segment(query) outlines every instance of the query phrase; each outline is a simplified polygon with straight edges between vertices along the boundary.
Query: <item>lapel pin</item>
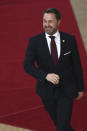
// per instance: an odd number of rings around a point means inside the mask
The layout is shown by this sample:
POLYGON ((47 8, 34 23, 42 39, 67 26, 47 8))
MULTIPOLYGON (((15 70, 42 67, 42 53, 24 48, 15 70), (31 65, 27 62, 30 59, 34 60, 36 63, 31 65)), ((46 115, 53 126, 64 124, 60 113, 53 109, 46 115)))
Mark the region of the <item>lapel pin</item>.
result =
POLYGON ((62 40, 63 43, 65 43, 65 40, 62 40))

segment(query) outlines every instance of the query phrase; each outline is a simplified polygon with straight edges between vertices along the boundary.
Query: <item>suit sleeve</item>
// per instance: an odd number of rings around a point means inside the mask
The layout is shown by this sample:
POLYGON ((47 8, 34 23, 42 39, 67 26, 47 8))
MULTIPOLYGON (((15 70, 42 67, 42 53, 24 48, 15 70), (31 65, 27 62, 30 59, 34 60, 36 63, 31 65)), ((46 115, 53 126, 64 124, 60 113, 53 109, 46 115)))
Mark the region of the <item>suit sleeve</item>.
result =
POLYGON ((84 87, 83 74, 81 62, 80 60, 80 56, 78 50, 77 43, 75 37, 73 37, 72 42, 72 56, 73 70, 74 72, 77 85, 77 90, 80 91, 84 91, 84 87))
POLYGON ((38 44, 34 42, 36 41, 33 41, 32 37, 29 41, 28 48, 27 48, 24 62, 24 68, 25 72, 26 72, 31 75, 37 79, 41 81, 44 80, 45 80, 45 78, 47 74, 47 73, 41 70, 37 67, 35 66, 36 58, 36 44, 38 44))

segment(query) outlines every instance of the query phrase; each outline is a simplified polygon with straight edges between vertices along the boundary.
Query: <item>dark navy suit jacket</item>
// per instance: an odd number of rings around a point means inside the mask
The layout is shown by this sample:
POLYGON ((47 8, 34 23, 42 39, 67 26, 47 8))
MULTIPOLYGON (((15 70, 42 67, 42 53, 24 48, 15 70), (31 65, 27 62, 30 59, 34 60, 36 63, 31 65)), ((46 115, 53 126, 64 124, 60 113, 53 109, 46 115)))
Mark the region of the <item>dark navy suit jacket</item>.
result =
POLYGON ((54 64, 53 64, 49 50, 46 39, 45 34, 46 33, 42 33, 29 39, 29 42, 28 47, 26 51, 26 54, 24 62, 24 71, 31 75, 37 79, 36 89, 36 93, 44 99, 54 98, 54 93, 55 91, 57 97, 59 95, 61 91, 67 96, 72 98, 76 97, 79 91, 83 91, 84 89, 83 75, 82 70, 79 53, 78 54, 77 44, 74 36, 63 32, 60 32, 61 44, 61 52, 60 57, 55 67, 54 64), (48 82, 45 78, 48 73, 55 73, 59 75, 60 77, 60 83, 57 85, 56 86, 50 82, 48 82), (37 66, 35 66, 35 62, 37 62, 37 66))

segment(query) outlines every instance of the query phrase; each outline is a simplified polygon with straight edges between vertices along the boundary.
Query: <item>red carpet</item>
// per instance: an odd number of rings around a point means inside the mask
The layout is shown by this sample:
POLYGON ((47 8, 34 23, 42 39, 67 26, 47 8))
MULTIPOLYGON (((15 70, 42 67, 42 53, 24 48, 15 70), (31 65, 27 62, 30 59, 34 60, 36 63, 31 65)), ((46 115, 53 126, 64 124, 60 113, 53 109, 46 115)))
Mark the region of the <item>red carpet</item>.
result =
POLYGON ((42 26, 42 13, 46 8, 51 7, 55 7, 59 9, 62 14, 62 20, 60 28, 60 30, 70 33, 75 34, 78 44, 80 54, 81 58, 84 76, 85 90, 85 94, 84 98, 80 101, 75 101, 72 120, 72 124, 76 131, 87 131, 87 116, 86 118, 87 112, 87 88, 86 90, 87 84, 87 58, 82 39, 71 7, 69 0, 43 0, 45 1, 37 0, 1 0, 0 3, 0 61, 0 114, 0 123, 4 123, 21 127, 25 128, 32 129, 39 131, 55 131, 55 128, 47 113, 44 109, 39 97, 35 94, 35 79, 31 77, 24 72, 23 65, 25 53, 29 37, 43 31, 42 26))

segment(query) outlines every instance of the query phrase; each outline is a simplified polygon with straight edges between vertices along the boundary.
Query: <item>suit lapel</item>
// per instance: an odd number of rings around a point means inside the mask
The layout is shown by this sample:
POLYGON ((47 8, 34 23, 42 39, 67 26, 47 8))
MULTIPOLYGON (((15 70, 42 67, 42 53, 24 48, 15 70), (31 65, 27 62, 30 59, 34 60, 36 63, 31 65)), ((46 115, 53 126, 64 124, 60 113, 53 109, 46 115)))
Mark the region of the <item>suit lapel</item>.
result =
POLYGON ((50 53, 47 42, 46 37, 44 32, 42 35, 41 42, 43 49, 46 49, 44 51, 46 52, 44 52, 46 57, 48 57, 48 61, 52 64, 53 64, 50 53))
POLYGON ((62 32, 60 32, 60 47, 61 45, 60 57, 59 59, 60 61, 64 53, 64 50, 66 42, 65 38, 62 32))

